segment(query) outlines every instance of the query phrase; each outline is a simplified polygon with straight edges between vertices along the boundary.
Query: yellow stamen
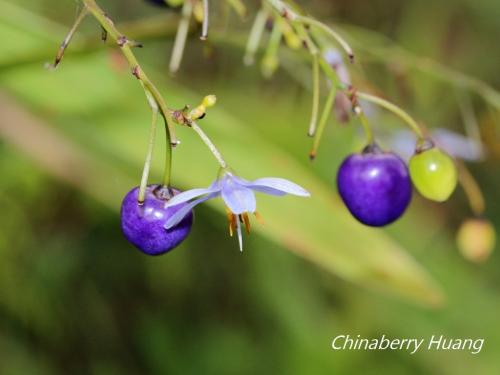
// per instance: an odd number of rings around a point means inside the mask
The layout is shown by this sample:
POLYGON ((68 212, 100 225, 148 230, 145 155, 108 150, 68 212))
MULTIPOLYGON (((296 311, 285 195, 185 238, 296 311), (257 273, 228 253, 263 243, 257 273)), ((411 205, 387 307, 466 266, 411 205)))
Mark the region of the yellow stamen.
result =
POLYGON ((229 233, 231 237, 232 237, 234 233, 234 229, 236 228, 236 219, 235 215, 231 212, 229 208, 226 207, 226 211, 228 223, 229 233))
POLYGON ((261 215, 256 211, 255 210, 254 214, 256 218, 256 219, 259 223, 259 224, 263 225, 264 223, 264 221, 261 215))
POLYGON ((250 234, 251 227, 250 222, 248 215, 248 213, 243 213, 241 216, 243 220, 245 227, 247 235, 248 234, 250 234))

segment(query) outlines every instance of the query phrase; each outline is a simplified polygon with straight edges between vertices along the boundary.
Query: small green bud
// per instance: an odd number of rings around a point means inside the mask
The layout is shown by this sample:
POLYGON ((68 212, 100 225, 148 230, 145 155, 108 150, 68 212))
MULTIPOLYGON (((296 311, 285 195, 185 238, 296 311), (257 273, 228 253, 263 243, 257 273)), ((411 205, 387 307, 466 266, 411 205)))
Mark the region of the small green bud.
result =
POLYGON ((213 107, 216 103, 217 99, 215 95, 207 95, 209 96, 205 96, 202 102, 202 106, 206 107, 207 108, 213 107))

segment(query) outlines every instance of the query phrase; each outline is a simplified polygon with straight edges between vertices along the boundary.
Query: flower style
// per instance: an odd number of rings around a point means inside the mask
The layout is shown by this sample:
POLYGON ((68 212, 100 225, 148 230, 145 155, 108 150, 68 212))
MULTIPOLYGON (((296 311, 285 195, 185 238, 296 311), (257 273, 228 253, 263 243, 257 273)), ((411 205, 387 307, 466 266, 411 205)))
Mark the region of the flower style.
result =
POLYGON ((304 197, 309 197, 310 193, 299 185, 285 179, 272 177, 262 178, 253 181, 249 181, 237 176, 230 172, 226 171, 207 188, 199 188, 186 191, 175 196, 167 202, 167 207, 174 206, 190 201, 192 201, 175 213, 165 224, 165 228, 168 229, 176 225, 197 205, 207 200, 221 196, 225 204, 228 215, 229 227, 231 237, 236 229, 237 232, 240 250, 243 248, 242 242, 241 223, 245 225, 248 234, 250 230, 250 224, 248 214, 253 213, 259 218, 256 208, 256 200, 254 192, 260 192, 271 195, 278 196, 282 196, 288 194, 304 197))

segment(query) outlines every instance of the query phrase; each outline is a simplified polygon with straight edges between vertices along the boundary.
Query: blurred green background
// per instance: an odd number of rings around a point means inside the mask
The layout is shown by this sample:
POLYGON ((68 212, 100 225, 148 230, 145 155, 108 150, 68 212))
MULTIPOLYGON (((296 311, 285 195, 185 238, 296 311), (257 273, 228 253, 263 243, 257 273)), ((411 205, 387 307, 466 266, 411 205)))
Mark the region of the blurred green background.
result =
MULTIPOLYGON (((311 140, 305 136, 310 110, 310 93, 301 82, 308 69, 301 55, 282 49, 282 67, 271 80, 263 80, 258 67, 243 67, 244 42, 258 4, 248 4, 249 16, 241 20, 218 2, 213 7, 210 42, 202 44, 196 31, 189 39, 181 71, 173 78, 168 72, 168 62, 178 15, 152 7, 139 0, 99 1, 128 36, 146 44, 136 55, 173 108, 197 104, 205 94, 216 93, 219 103, 201 123, 240 174, 250 179, 265 176, 281 176, 300 183, 314 193, 311 199, 257 197, 264 225, 255 224, 242 255, 228 232, 220 201, 198 206, 192 234, 180 247, 163 257, 147 258, 121 236, 118 211, 123 195, 139 182, 146 149, 150 114, 142 91, 115 49, 102 46, 98 26, 89 16, 56 72, 44 70, 44 63, 51 60, 74 19, 77 0, 0 0, 0 374, 270 374, 495 374, 500 372, 500 294, 497 252, 485 264, 470 264, 459 255, 454 239, 458 225, 471 214, 461 189, 445 204, 432 204, 415 195, 409 210, 400 221, 384 230, 366 229, 350 218, 334 190, 336 168, 346 154, 361 147, 356 120, 346 127, 330 121, 317 159, 312 165, 307 158, 311 140), (420 351, 413 356, 404 351, 332 351, 331 339, 340 333, 366 337, 425 338, 435 335, 457 338, 485 338, 483 350, 475 356, 466 351, 420 351)), ((429 127, 444 127, 463 133, 464 123, 457 98, 464 94, 470 98, 489 152, 486 162, 470 166, 487 196, 487 216, 500 228, 498 98, 481 83, 452 72, 456 70, 500 88, 498 44, 500 5, 496 0, 377 1, 317 0, 303 3, 305 9, 325 21, 337 23, 359 55, 353 74, 357 86, 379 93, 406 108, 429 127)), ((187 129, 178 129, 182 144, 175 150, 173 180, 180 189, 207 186, 216 176, 217 166, 199 139, 187 129)), ((401 124, 393 116, 376 112, 376 128, 395 131, 401 124)), ((158 139, 151 182, 161 179, 163 136, 158 139)))

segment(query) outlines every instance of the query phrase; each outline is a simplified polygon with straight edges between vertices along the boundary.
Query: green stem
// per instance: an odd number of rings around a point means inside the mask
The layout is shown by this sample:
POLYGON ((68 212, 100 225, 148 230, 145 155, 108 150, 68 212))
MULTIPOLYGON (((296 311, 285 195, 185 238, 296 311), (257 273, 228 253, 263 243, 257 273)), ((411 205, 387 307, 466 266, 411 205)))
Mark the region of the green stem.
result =
POLYGON ((320 88, 320 62, 321 58, 320 55, 319 50, 307 31, 303 25, 299 23, 300 24, 294 24, 294 29, 301 40, 305 43, 312 58, 312 88, 313 92, 312 103, 312 109, 311 116, 308 133, 310 137, 314 136, 316 131, 318 114, 319 110, 320 88))
POLYGON ((250 32, 246 47, 245 53, 244 60, 245 65, 252 65, 254 62, 256 52, 259 46, 260 41, 264 30, 266 21, 268 14, 266 10, 260 9, 257 14, 250 32))
MULTIPOLYGON (((310 52, 314 55, 312 48, 317 49, 311 39, 308 32, 303 30, 304 25, 313 26, 326 32, 339 42, 349 56, 352 62, 353 58, 352 50, 343 38, 326 25, 312 18, 302 16, 298 14, 281 0, 267 0, 268 3, 284 18, 295 25, 300 24, 300 28, 296 26, 296 29, 300 37, 307 42, 310 52)), ((406 112, 397 106, 385 100, 375 96, 364 93, 356 92, 357 97, 364 99, 380 106, 390 111, 401 118, 416 134, 420 140, 424 139, 423 132, 415 120, 406 112)), ((340 83, 333 68, 331 68, 321 55, 319 62, 321 67, 325 73, 338 88, 345 90, 344 85, 340 83)), ((368 140, 373 140, 373 136, 368 123, 361 110, 358 106, 361 121, 367 134, 368 140)))
POLYGON ((362 109, 359 105, 357 105, 354 110, 360 121, 364 129, 367 139, 367 144, 370 145, 374 143, 374 138, 372 130, 367 118, 362 109))
POLYGON ((182 10, 182 17, 179 23, 177 33, 175 39, 169 68, 171 73, 175 73, 179 70, 182 59, 184 53, 185 45, 189 29, 189 25, 191 18, 193 7, 192 1, 186 0, 184 3, 182 10))
POLYGON ((315 134, 318 120, 319 105, 320 93, 320 82, 319 61, 318 54, 313 54, 312 57, 313 58, 312 63, 312 87, 313 91, 312 104, 312 109, 310 123, 309 127, 308 134, 311 138, 315 134))
POLYGON ((172 147, 169 147, 170 138, 167 130, 166 135, 166 146, 167 144, 165 155, 165 164, 163 180, 163 184, 166 188, 170 186, 172 167, 171 169, 172 163, 172 147))
MULTIPOLYGON (((159 91, 151 81, 141 67, 131 48, 130 43, 125 36, 118 31, 113 22, 97 4, 95 0, 82 0, 84 5, 95 18, 107 33, 109 38, 115 41, 119 46, 131 69, 133 74, 140 82, 145 92, 146 97, 150 102, 150 95, 158 106, 160 112, 165 120, 167 141, 167 154, 171 154, 172 147, 179 143, 175 135, 174 123, 172 117, 172 112, 168 109, 167 105, 159 91)), ((166 175, 170 176, 171 163, 171 158, 169 157, 168 163, 164 168, 169 171, 166 175)), ((167 186, 170 182, 170 177, 164 181, 167 186)))
POLYGON ((284 18, 291 22, 295 24, 300 24, 304 26, 311 26, 319 29, 326 33, 339 43, 339 44, 344 50, 352 63, 354 60, 354 55, 352 49, 348 43, 335 31, 331 28, 325 24, 313 18, 308 17, 300 15, 296 12, 289 6, 281 0, 267 0, 267 3, 277 12, 284 18))
POLYGON ((326 100, 325 104, 316 133, 314 138, 313 145, 312 149, 310 153, 310 159, 312 160, 316 157, 320 142, 327 122, 332 110, 335 100, 337 88, 333 85, 326 100))
POLYGON ((197 123, 193 121, 190 125, 191 127, 198 135, 209 149, 212 153, 218 162, 222 169, 226 169, 228 166, 220 151, 219 151, 215 145, 201 128, 197 124, 197 123))
POLYGON ((278 53, 282 38, 282 34, 281 29, 277 23, 275 23, 271 32, 268 43, 262 62, 261 69, 263 74, 265 78, 270 78, 274 73, 278 67, 279 64, 278 53))
POLYGON ((343 37, 331 28, 325 24, 319 21, 309 17, 302 16, 298 16, 295 18, 295 22, 299 22, 303 24, 303 25, 316 27, 326 33, 339 43, 339 44, 348 56, 350 61, 354 63, 354 54, 350 46, 343 37))
POLYGON ((444 65, 427 57, 416 55, 395 44, 391 39, 375 32, 358 27, 348 26, 350 34, 357 34, 362 41, 356 43, 356 48, 367 53, 377 60, 386 63, 392 64, 397 63, 403 69, 415 69, 431 76, 436 80, 452 84, 452 85, 466 88, 480 96, 493 107, 500 111, 500 92, 496 90, 485 82, 444 65))
POLYGON ((141 204, 145 201, 145 195, 152 159, 155 140, 156 135, 156 131, 158 116, 158 108, 157 108, 152 111, 152 119, 149 137, 148 147, 145 161, 139 190, 138 199, 138 203, 141 204))
POLYGON ((386 100, 376 96, 369 94, 361 92, 356 92, 356 96, 359 98, 377 105, 384 108, 397 116, 403 120, 417 136, 420 140, 425 138, 422 130, 418 124, 409 114, 399 107, 392 103, 386 100))
POLYGON ((65 38, 60 47, 54 61, 53 65, 51 66, 54 70, 58 66, 61 61, 63 57, 67 47, 71 41, 77 29, 81 23, 88 14, 88 10, 84 7, 79 13, 72 27, 65 38))

